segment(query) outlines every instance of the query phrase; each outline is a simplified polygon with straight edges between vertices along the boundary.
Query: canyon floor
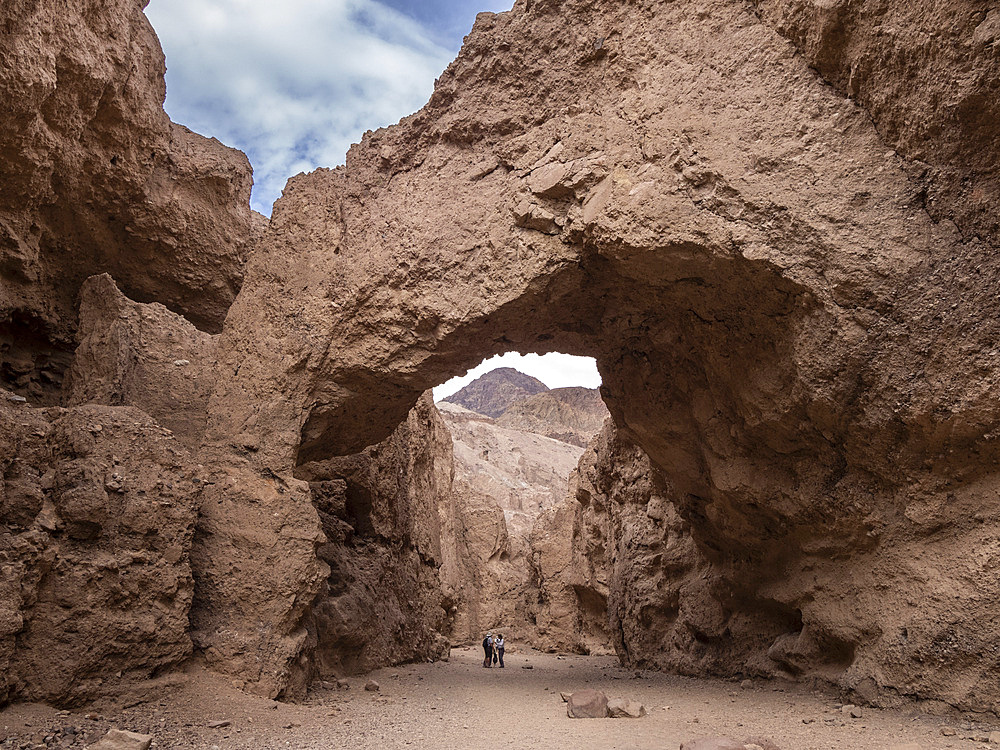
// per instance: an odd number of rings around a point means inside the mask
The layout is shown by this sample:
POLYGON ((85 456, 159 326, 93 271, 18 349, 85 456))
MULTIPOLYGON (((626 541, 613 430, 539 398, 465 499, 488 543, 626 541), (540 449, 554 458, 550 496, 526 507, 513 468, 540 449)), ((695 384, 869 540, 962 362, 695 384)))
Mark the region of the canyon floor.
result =
POLYGON ((852 719, 841 711, 835 694, 794 685, 761 682, 747 688, 730 681, 688 678, 622 669, 614 657, 559 656, 531 651, 508 654, 506 669, 483 669, 478 648, 453 648, 450 661, 407 665, 379 670, 366 677, 351 678, 349 689, 320 688, 301 704, 282 703, 251 696, 235 689, 229 681, 199 668, 161 681, 154 690, 137 693, 115 705, 99 705, 66 712, 35 704, 12 705, 0 713, 0 748, 87 747, 112 727, 154 735, 153 748, 198 748, 222 750, 280 748, 523 748, 527 747, 620 748, 677 748, 685 740, 723 735, 742 741, 767 740, 781 750, 879 750, 900 746, 923 749, 981 746, 975 739, 987 737, 992 726, 925 714, 915 705, 899 710, 864 709, 863 717, 852 719), (641 701, 650 713, 641 719, 571 720, 559 692, 590 688, 641 701), (369 678, 380 684, 378 693, 363 689, 369 678), (217 722, 230 722, 227 726, 211 728, 217 722))

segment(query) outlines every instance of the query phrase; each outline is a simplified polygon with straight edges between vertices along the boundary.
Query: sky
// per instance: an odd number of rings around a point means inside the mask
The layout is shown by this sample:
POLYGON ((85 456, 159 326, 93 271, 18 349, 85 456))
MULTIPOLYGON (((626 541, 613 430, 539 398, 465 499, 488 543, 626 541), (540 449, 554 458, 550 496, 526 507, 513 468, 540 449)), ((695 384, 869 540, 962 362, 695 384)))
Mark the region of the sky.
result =
MULTIPOLYGON (((434 81, 456 55, 478 12, 510 10, 514 0, 151 0, 145 11, 163 46, 167 64, 165 109, 176 122, 245 152, 254 168, 253 208, 268 216, 287 179, 300 172, 343 164, 350 144, 359 142, 364 132, 393 124, 422 107, 432 94, 434 81)), ((521 356, 513 353, 494 358, 435 390, 436 398, 447 396, 490 369, 508 365, 538 378, 550 387, 579 386, 596 387, 601 383, 594 360, 559 354, 521 356)))
POLYGON ((511 0, 162 0, 152 0, 145 10, 165 51, 167 67, 166 112, 177 122, 247 153, 254 170, 253 208, 268 216, 287 179, 300 172, 343 164, 349 145, 360 141, 364 131, 390 125, 421 108, 431 96, 434 82, 457 53, 478 12, 510 10, 511 0))
POLYGON ((596 388, 602 383, 594 358, 554 353, 542 355, 530 353, 524 356, 514 351, 488 359, 462 376, 455 377, 433 390, 435 402, 451 395, 483 374, 499 367, 510 367, 537 378, 550 388, 577 386, 596 388))

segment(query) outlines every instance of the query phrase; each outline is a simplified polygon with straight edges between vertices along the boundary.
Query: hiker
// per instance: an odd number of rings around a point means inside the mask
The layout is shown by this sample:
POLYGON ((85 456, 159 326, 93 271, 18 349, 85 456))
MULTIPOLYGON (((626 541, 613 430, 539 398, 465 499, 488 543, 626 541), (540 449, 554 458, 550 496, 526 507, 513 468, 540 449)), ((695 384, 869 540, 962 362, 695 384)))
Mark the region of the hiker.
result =
POLYGON ((504 658, 505 642, 502 634, 498 634, 494 640, 495 656, 495 660, 498 659, 500 668, 504 668, 504 658))
POLYGON ((483 667, 491 667, 493 658, 494 646, 494 640, 491 632, 489 631, 483 641, 484 657, 483 667))

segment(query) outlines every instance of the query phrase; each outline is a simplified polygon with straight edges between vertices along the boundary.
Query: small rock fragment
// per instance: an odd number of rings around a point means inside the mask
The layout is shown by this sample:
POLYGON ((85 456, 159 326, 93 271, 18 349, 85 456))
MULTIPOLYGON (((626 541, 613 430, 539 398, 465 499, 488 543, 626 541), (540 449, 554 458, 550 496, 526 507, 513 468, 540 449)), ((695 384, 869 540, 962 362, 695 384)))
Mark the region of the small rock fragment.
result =
POLYGON ((374 680, 370 679, 365 685, 364 690, 370 692, 376 692, 380 690, 380 684, 374 680))
POLYGON ((215 721, 211 721, 207 723, 207 727, 214 729, 227 727, 231 725, 231 721, 227 720, 217 720, 215 721))
POLYGON ((186 359, 180 359, 172 361, 174 365, 180 367, 189 365, 190 361, 186 359))
POLYGON ((945 726, 940 729, 941 735, 946 736, 955 736, 957 732, 953 727, 945 726))
POLYGON ((598 690, 586 689, 571 693, 567 705, 567 716, 574 719, 597 718, 606 718, 608 714, 608 700, 606 695, 598 690))
POLYGON ((741 689, 749 689, 753 687, 753 682, 749 679, 744 679, 740 684, 741 689))
POLYGON ((741 743, 727 737, 716 737, 714 738, 705 738, 687 741, 681 744, 680 750, 745 750, 745 746, 741 743))
POLYGON ((89 746, 88 750, 149 750, 152 740, 152 736, 115 729, 111 729, 103 738, 93 745, 89 746))
POLYGON ((615 698, 608 701, 607 707, 610 718, 641 718, 647 714, 645 707, 640 703, 630 699, 615 698))

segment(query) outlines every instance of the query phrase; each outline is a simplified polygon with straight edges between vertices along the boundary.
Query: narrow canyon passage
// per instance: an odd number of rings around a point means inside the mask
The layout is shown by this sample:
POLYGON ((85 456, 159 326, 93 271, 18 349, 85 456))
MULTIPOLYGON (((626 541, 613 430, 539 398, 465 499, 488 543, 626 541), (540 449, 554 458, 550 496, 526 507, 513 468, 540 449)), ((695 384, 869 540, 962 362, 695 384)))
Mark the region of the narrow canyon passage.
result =
POLYGON ((789 683, 758 682, 746 688, 733 681, 688 678, 622 668, 614 657, 541 654, 533 651, 511 652, 506 671, 482 669, 479 648, 452 649, 450 661, 383 668, 368 676, 348 679, 349 688, 316 686, 301 704, 279 703, 237 691, 228 680, 196 668, 145 694, 62 714, 38 705, 16 705, 0 713, 0 749, 17 748, 70 727, 96 739, 112 726, 156 735, 156 747, 174 749, 269 750, 286 746, 300 750, 416 748, 461 748, 469 750, 544 747, 589 750, 676 750, 683 741, 723 735, 742 741, 769 740, 781 750, 888 750, 914 743, 923 748, 973 747, 967 739, 988 736, 992 725, 960 724, 910 711, 866 709, 860 719, 842 713, 837 695, 789 683), (613 697, 629 697, 642 702, 650 713, 641 719, 570 720, 559 693, 595 688, 613 697), (369 678, 380 684, 377 693, 363 690, 369 678), (941 735, 950 726, 956 728, 955 735, 941 735), (225 727, 211 728, 214 722, 229 722, 225 727))

